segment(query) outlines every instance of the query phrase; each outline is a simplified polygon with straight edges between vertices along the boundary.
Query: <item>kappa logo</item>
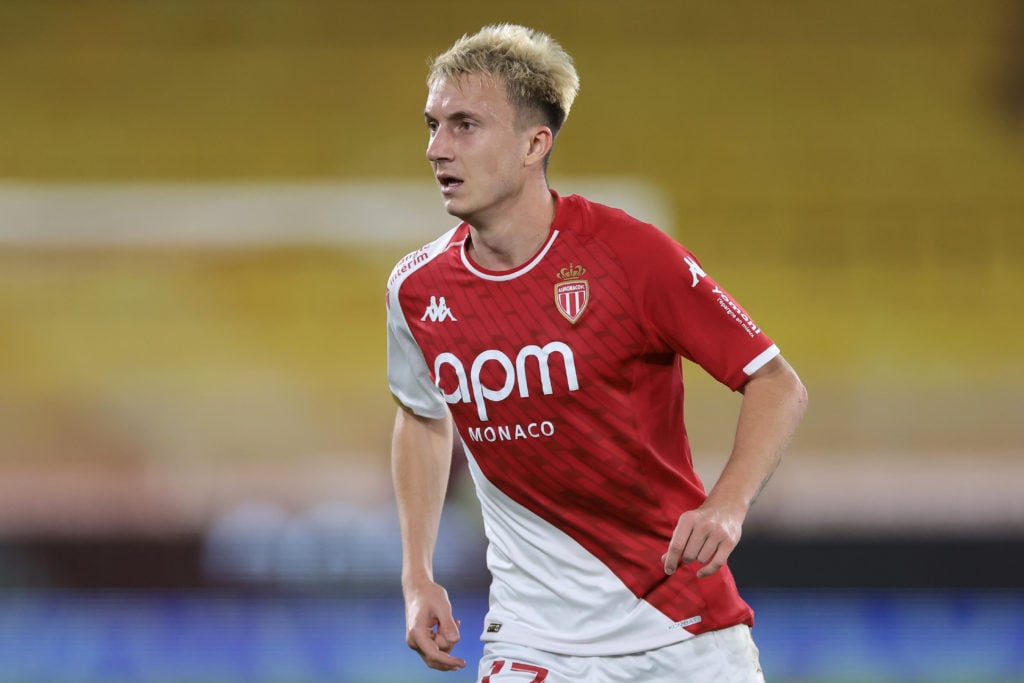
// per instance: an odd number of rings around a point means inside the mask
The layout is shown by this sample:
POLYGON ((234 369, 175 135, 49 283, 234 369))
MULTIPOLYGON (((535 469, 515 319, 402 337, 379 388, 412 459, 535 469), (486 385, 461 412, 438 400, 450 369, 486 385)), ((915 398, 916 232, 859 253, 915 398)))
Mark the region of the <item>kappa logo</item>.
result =
POLYGON ((439 297, 431 296, 429 305, 426 308, 424 314, 421 318, 421 321, 442 322, 446 320, 457 321, 457 319, 447 304, 444 296, 439 297))
POLYGON ((707 277, 707 274, 692 257, 687 256, 683 259, 689 267, 689 270, 693 278, 691 288, 696 287, 699 282, 699 278, 707 277))
POLYGON ((568 267, 564 267, 556 275, 562 281, 555 284, 554 291, 556 305, 559 311, 570 323, 575 324, 583 314, 589 302, 589 281, 581 279, 586 270, 582 265, 574 265, 570 263, 568 267))

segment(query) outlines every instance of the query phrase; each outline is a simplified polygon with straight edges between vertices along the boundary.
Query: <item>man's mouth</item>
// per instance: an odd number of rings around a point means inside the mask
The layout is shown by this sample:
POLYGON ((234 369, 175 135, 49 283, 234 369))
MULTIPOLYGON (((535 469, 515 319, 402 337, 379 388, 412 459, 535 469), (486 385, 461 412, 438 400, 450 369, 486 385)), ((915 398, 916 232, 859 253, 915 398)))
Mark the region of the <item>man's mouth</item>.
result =
POLYGON ((460 187, 463 183, 462 179, 446 173, 437 174, 437 179, 443 194, 449 193, 460 187))

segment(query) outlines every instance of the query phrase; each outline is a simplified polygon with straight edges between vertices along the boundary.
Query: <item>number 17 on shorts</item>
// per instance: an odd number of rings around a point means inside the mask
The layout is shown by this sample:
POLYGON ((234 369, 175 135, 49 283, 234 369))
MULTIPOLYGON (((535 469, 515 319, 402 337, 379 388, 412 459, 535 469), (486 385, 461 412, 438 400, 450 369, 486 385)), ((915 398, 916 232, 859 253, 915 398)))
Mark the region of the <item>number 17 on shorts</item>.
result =
POLYGON ((539 666, 518 662, 508 662, 504 660, 495 660, 491 666, 490 672, 481 679, 481 683, 499 683, 506 680, 527 683, 542 683, 546 681, 548 674, 548 670, 539 666), (519 674, 518 676, 502 676, 492 682, 492 678, 504 672, 519 674))

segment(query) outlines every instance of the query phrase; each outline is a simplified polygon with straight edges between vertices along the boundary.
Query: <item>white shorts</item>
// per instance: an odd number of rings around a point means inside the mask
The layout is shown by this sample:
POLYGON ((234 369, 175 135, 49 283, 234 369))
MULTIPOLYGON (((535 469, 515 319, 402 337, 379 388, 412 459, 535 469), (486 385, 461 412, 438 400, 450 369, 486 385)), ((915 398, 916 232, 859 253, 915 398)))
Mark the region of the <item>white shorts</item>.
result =
POLYGON ((725 629, 704 633, 684 641, 646 652, 614 656, 573 656, 561 655, 503 642, 486 642, 477 677, 480 683, 764 683, 758 652, 747 625, 738 625, 725 629))

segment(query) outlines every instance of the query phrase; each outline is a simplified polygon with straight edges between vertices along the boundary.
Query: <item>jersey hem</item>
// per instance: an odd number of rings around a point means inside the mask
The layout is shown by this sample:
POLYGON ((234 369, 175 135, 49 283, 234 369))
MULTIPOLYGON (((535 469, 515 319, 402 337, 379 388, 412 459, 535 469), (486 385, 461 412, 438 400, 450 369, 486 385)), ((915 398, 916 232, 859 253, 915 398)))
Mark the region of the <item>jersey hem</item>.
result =
POLYGON ((541 637, 528 631, 505 624, 500 634, 484 632, 479 639, 484 642, 506 642, 560 655, 575 656, 617 656, 634 654, 660 648, 690 639, 695 635, 682 628, 673 629, 660 638, 649 638, 624 641, 617 641, 617 646, 609 646, 609 642, 593 643, 583 643, 553 639, 549 637, 541 637))

